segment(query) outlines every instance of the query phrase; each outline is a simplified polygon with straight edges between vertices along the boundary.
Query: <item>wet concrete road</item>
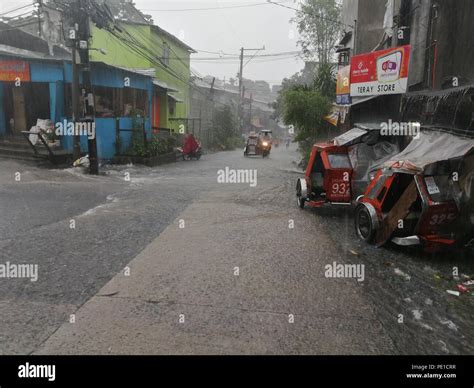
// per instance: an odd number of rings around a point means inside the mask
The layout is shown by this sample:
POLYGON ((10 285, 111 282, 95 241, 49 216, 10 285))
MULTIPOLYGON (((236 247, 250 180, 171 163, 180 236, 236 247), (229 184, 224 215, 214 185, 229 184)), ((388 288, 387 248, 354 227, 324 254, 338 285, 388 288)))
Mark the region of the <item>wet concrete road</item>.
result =
POLYGON ((105 176, 92 177, 69 170, 45 170, 9 161, 0 161, 0 263, 33 263, 39 266, 38 282, 21 279, 0 279, 0 354, 52 353, 216 354, 473 354, 473 297, 447 295, 446 288, 454 289, 456 281, 448 278, 454 265, 459 267, 460 276, 474 274, 474 263, 466 257, 431 257, 391 247, 376 249, 356 240, 349 211, 299 209, 295 206, 294 189, 297 152, 276 148, 269 159, 243 158, 241 151, 207 155, 199 162, 184 162, 156 168, 121 167, 105 169, 105 176), (324 265, 334 262, 365 264, 365 280, 324 278, 324 265), (258 183, 256 187, 245 184, 217 183, 217 171, 226 167, 233 169, 257 169, 258 183), (14 180, 15 171, 22 173, 19 183, 14 180), (76 323, 69 322, 72 313, 76 323))

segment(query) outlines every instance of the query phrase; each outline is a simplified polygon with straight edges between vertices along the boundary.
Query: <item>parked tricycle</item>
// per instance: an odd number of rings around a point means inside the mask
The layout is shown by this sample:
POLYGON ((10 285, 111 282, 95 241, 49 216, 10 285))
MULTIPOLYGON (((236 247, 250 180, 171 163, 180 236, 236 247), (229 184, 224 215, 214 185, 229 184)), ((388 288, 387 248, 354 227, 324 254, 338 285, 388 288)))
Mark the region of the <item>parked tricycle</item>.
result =
POLYGON ((326 204, 351 205, 351 178, 353 171, 348 155, 347 147, 336 146, 330 143, 314 144, 304 178, 298 179, 296 188, 297 202, 299 207, 303 209, 306 203, 311 207, 320 207, 326 204))
POLYGON ((434 252, 451 248, 459 247, 464 226, 460 216, 464 205, 458 201, 460 190, 457 177, 463 156, 474 149, 474 142, 470 139, 459 138, 446 133, 426 133, 419 141, 411 143, 406 150, 394 157, 392 161, 377 170, 364 195, 359 198, 355 213, 355 227, 357 235, 366 242, 381 246, 390 241, 401 246, 420 245, 428 252, 434 252))
POLYGON ((374 125, 370 127, 356 127, 329 142, 315 144, 312 148, 304 178, 298 179, 296 187, 297 203, 300 208, 304 208, 306 204, 310 207, 321 207, 327 205, 350 206, 358 194, 362 193, 369 181, 367 170, 376 161, 380 162, 397 153, 400 149, 396 143, 392 143, 386 138, 380 139, 378 126, 374 125))

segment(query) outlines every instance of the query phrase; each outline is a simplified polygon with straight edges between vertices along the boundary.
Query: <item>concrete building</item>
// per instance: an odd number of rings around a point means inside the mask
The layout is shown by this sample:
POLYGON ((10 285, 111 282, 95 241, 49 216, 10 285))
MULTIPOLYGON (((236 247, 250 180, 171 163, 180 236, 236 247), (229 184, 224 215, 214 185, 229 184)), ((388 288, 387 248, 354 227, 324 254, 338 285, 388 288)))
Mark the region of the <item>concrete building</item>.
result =
POLYGON ((458 127, 465 130, 474 128, 473 115, 474 51, 470 48, 474 47, 474 3, 470 0, 387 0, 343 0, 343 20, 346 25, 343 37, 336 48, 339 55, 339 67, 348 65, 352 56, 391 47, 411 44, 411 57, 408 80, 408 93, 404 95, 379 96, 363 103, 357 101, 350 110, 350 120, 354 122, 359 121, 397 119, 416 119, 422 123, 458 127))

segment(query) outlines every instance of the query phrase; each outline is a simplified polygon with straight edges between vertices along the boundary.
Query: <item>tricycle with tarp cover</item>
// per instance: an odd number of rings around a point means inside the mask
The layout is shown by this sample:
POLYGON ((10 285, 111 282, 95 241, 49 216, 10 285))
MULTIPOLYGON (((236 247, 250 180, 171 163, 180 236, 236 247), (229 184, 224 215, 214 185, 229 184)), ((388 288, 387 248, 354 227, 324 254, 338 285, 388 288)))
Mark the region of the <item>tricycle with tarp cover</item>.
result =
POLYGON ((379 168, 364 195, 358 198, 358 204, 355 210, 355 227, 357 235, 366 242, 381 246, 390 241, 402 246, 421 245, 429 253, 451 248, 459 247, 460 237, 464 227, 459 216, 463 211, 464 204, 459 201, 461 189, 458 184, 460 167, 463 158, 474 150, 474 140, 446 133, 432 132, 423 132, 420 140, 414 141, 402 152, 379 168))

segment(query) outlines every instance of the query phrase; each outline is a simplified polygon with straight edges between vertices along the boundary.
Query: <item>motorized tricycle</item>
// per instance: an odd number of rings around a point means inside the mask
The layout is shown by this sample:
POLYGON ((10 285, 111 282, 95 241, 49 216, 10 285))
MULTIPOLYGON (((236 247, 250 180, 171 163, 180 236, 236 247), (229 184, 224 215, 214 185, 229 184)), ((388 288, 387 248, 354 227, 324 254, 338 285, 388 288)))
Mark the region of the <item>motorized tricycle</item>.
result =
POLYGON ((337 205, 350 206, 357 195, 364 191, 368 183, 367 169, 375 161, 383 161, 391 155, 396 154, 399 150, 398 146, 387 139, 380 139, 378 127, 356 127, 329 142, 315 144, 312 148, 304 178, 298 179, 296 187, 297 203, 300 208, 304 208, 306 204, 310 207, 321 207, 327 205, 337 205))
POLYGON ((369 186, 365 195, 359 199, 359 203, 355 212, 355 226, 357 235, 367 242, 381 246, 390 240, 398 245, 423 245, 426 251, 434 252, 453 245, 457 242, 453 226, 459 215, 459 210, 448 188, 450 176, 444 175, 426 176, 422 174, 413 174, 398 172, 393 169, 384 170, 380 169, 369 186))
POLYGON ((474 142, 469 139, 458 138, 448 134, 428 133, 419 141, 413 142, 403 151, 391 160, 377 170, 364 195, 358 198, 355 213, 355 228, 358 236, 369 243, 381 246, 390 241, 401 246, 421 245, 425 251, 434 252, 451 248, 460 248, 462 231, 465 227, 460 215, 463 211, 463 205, 457 198, 461 198, 457 175, 464 155, 474 149, 474 142))
POLYGON ((254 133, 250 133, 248 137, 244 151, 244 156, 258 156, 262 155, 263 159, 264 158, 269 155, 271 148, 271 143, 268 141, 262 140, 262 138, 258 136, 254 133))
POLYGON ((313 146, 309 161, 304 178, 298 179, 296 188, 297 202, 299 207, 303 209, 306 203, 311 207, 320 207, 327 203, 345 205, 351 205, 351 177, 353 173, 353 169, 349 159, 347 147, 343 147, 328 143, 318 143, 313 146))

